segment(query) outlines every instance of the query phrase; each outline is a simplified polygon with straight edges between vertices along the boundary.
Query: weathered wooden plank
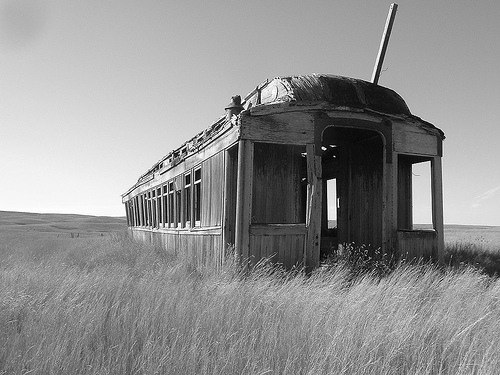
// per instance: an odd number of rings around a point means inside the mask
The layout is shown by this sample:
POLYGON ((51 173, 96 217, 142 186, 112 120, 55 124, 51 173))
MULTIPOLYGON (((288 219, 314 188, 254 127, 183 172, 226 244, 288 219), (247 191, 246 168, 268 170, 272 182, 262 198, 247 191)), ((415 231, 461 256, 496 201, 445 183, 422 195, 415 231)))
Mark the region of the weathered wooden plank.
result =
POLYGON ((305 151, 305 147, 301 146, 261 143, 255 143, 254 154, 254 172, 252 212, 252 221, 259 224, 264 223, 300 223, 305 221, 305 201, 302 191, 301 183, 302 173, 302 165, 305 159, 300 155, 305 151))
POLYGON ((301 234, 303 235, 307 233, 307 229, 305 224, 252 224, 250 228, 250 235, 268 236, 291 235, 301 234))
MULTIPOLYGON (((282 263, 282 261, 280 255, 282 252, 281 248, 282 249, 291 248, 290 244, 291 246, 290 240, 294 237, 293 233, 292 235, 281 234, 283 235, 276 236, 277 240, 276 242, 276 246, 274 249, 275 257, 274 255, 273 261, 276 263, 282 263)), ((294 248, 295 252, 296 251, 298 250, 294 248)))
POLYGON ((438 155, 438 140, 437 136, 426 133, 411 131, 407 129, 404 131, 395 126, 394 129, 396 129, 393 135, 393 150, 398 153, 425 155, 438 155))
POLYGON ((183 236, 188 235, 208 236, 215 235, 221 235, 223 229, 219 226, 217 227, 208 227, 186 228, 161 228, 154 232, 162 233, 166 235, 170 235, 174 234, 183 236))
POLYGON ((308 192, 307 190, 307 211, 306 218, 307 234, 305 248, 305 256, 304 263, 307 271, 310 272, 314 268, 319 266, 320 254, 321 217, 322 193, 322 183, 321 178, 322 174, 321 167, 321 157, 316 155, 316 146, 313 144, 307 144, 306 148, 307 158, 308 192))
POLYGON ((399 256, 408 261, 417 260, 430 260, 432 255, 435 251, 437 244, 437 232, 430 230, 397 230, 397 237, 399 256))
POLYGON ((250 116, 246 115, 241 117, 241 139, 281 144, 305 144, 314 140, 314 128, 313 115, 305 113, 294 112, 292 113, 279 114, 260 117, 262 116, 250 116))
POLYGON ((437 242, 436 251, 433 255, 433 257, 440 265, 444 265, 444 230, 443 207, 443 198, 442 175, 442 166, 441 157, 437 156, 432 159, 431 165, 432 205, 432 214, 433 226, 437 234, 437 242))
POLYGON ((225 159, 226 166, 225 183, 224 214, 224 220, 223 224, 224 236, 223 242, 224 246, 234 246, 235 240, 236 209, 237 205, 236 199, 237 197, 237 174, 238 168, 237 147, 234 147, 226 152, 225 159))
POLYGON ((201 226, 216 226, 221 225, 222 219, 222 212, 223 206, 222 195, 224 183, 224 153, 221 152, 202 162, 201 199, 201 203, 202 207, 201 212, 201 226))
POLYGON ((238 171, 237 182, 238 186, 237 197, 236 228, 236 233, 235 246, 237 254, 245 261, 249 259, 250 255, 250 229, 252 210, 253 173, 253 161, 254 147, 253 142, 246 140, 240 140, 238 147, 238 171))
POLYGON ((397 229, 412 229, 412 165, 410 159, 400 155, 397 161, 398 169, 398 180, 397 185, 398 189, 397 198, 398 213, 397 218, 397 229))
POLYGON ((280 264, 289 269, 294 266, 303 262, 303 251, 305 234, 287 234, 267 235, 260 235, 252 234, 250 237, 250 250, 252 262, 253 265, 263 258, 269 258, 274 263, 280 264))

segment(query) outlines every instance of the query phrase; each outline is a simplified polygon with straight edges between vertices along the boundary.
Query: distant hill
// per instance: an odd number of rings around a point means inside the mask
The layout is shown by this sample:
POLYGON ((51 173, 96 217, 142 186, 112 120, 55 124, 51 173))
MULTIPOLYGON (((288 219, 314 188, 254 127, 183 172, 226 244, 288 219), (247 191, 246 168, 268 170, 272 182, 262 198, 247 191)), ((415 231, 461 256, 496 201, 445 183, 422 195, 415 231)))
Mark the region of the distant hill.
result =
POLYGON ((67 214, 54 214, 50 213, 46 214, 5 211, 0 211, 0 232, 27 231, 32 231, 52 233, 69 233, 94 234, 116 232, 126 230, 127 226, 125 217, 91 216, 87 215, 67 214))
MULTIPOLYGON (((94 216, 71 214, 46 214, 19 212, 0 211, 0 233, 11 232, 23 232, 32 231, 56 234, 63 234, 98 235, 102 233, 107 233, 120 232, 126 230, 127 226, 125 217, 94 216)), ((500 226, 457 225, 453 224, 451 225, 445 225, 445 242, 455 242, 459 241, 489 244, 500 244, 500 226)), ((420 224, 415 227, 422 229, 430 228, 430 225, 420 224)), ((329 227, 336 227, 336 221, 329 221, 329 227)))

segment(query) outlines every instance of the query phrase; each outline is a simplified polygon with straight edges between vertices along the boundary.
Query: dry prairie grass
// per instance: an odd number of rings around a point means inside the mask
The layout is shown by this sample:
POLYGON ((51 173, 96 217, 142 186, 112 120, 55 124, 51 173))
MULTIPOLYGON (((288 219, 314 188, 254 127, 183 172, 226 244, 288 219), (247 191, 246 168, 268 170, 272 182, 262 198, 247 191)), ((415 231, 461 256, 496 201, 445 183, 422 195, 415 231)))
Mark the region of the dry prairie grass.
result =
POLYGON ((403 266, 383 278, 366 275, 352 281, 347 270, 341 267, 319 270, 308 278, 300 273, 288 274, 264 264, 244 276, 230 261, 220 273, 194 269, 153 247, 134 242, 123 233, 110 236, 87 238, 46 238, 33 242, 36 237, 1 243, 0 251, 0 373, 9 374, 360 374, 496 374, 500 365, 500 282, 469 268, 441 271, 428 266, 403 266))

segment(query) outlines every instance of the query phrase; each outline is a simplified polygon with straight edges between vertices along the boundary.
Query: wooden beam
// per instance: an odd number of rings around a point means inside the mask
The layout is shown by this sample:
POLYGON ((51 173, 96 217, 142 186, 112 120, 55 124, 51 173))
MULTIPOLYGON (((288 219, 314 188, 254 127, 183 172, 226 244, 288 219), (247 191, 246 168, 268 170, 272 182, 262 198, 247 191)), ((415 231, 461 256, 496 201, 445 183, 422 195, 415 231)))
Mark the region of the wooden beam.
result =
POLYGON ((386 22, 383 35, 373 72, 371 82, 378 85, 379 78, 387 48, 395 17, 398 5, 394 2, 390 7, 388 16, 386 22))
POLYGON ((269 143, 286 144, 304 144, 312 141, 314 134, 314 125, 312 115, 307 113, 294 112, 290 113, 271 114, 266 116, 242 116, 240 129, 241 135, 241 139, 245 139, 269 143))
POLYGON ((431 164, 432 171, 431 175, 432 187, 432 213, 433 227, 437 234, 437 254, 433 254, 434 260, 437 260, 439 265, 444 265, 444 229, 443 208, 442 173, 442 166, 441 157, 437 156, 432 159, 431 164))
POLYGON ((316 148, 315 144, 306 144, 307 162, 307 176, 308 180, 307 193, 306 224, 307 228, 307 232, 305 244, 304 259, 304 264, 306 272, 310 272, 315 268, 319 266, 320 256, 321 228, 322 202, 322 188, 323 186, 321 178, 322 174, 321 165, 321 156, 316 156, 316 148))
POLYGON ((240 140, 238 146, 238 154, 237 193, 236 221, 235 238, 235 250, 238 255, 245 264, 249 261, 250 255, 249 251, 250 245, 250 229, 252 209, 253 175, 253 161, 254 145, 252 141, 244 140, 240 140))
POLYGON ((287 235, 306 234, 306 226, 303 224, 261 224, 257 225, 251 225, 250 230, 250 235, 263 236, 278 236, 287 235))

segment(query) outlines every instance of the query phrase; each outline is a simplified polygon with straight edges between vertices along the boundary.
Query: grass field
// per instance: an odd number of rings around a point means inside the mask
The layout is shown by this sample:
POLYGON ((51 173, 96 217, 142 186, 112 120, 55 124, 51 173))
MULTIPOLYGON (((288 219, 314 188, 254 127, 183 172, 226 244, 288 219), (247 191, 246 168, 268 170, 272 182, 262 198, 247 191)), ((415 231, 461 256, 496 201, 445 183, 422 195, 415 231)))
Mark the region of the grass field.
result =
MULTIPOLYGON (((345 266, 319 270, 308 278, 300 273, 291 274, 263 264, 244 276, 230 261, 219 274, 208 270, 197 270, 154 247, 134 242, 123 230, 123 219, 80 217, 70 219, 63 215, 18 218, 15 225, 12 213, 0 214, 0 374, 497 374, 500 363, 500 281, 467 266, 438 270, 430 266, 403 266, 384 278, 366 275, 353 280, 345 266)), ((496 244, 492 242, 480 250, 493 255, 496 244)), ((465 239, 454 239, 470 250, 472 245, 465 239)))

